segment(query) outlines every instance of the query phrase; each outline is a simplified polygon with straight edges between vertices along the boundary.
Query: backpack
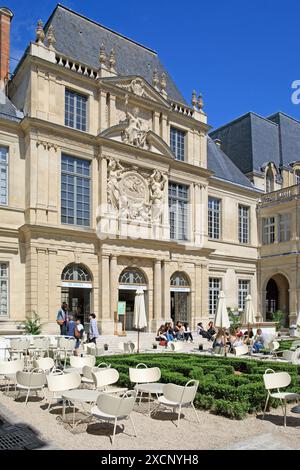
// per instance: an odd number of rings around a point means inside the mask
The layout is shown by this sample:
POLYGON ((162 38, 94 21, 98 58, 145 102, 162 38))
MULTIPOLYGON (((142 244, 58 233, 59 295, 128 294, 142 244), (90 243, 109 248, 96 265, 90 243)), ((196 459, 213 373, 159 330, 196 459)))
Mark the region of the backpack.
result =
POLYGON ((83 330, 84 332, 83 328, 81 331, 78 331, 77 326, 75 326, 74 333, 75 338, 77 339, 81 339, 83 335, 83 330))

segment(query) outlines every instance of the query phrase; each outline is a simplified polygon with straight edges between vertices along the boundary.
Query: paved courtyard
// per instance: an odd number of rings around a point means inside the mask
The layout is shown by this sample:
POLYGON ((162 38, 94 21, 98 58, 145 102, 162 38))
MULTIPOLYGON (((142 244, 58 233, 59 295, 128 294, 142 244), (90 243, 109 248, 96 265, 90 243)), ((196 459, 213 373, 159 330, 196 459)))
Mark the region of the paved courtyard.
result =
MULTIPOLYGON (((284 430, 281 409, 274 410, 266 416, 266 420, 262 421, 260 416, 252 416, 243 421, 234 421, 203 411, 197 411, 201 424, 197 425, 194 414, 189 410, 184 410, 184 416, 178 429, 171 420, 175 416, 168 412, 161 412, 151 419, 147 415, 147 404, 136 405, 133 417, 137 429, 138 437, 133 438, 130 422, 126 422, 124 433, 118 428, 114 449, 124 450, 133 449, 161 450, 218 449, 270 449, 300 449, 300 415, 294 415, 288 410, 287 428, 284 430)), ((1 392, 0 409, 0 415, 14 424, 19 423, 28 425, 34 429, 45 443, 46 448, 57 449, 71 449, 106 450, 111 448, 109 435, 112 431, 112 426, 93 422, 89 424, 80 424, 73 431, 68 424, 61 424, 61 407, 57 406, 48 413, 46 404, 33 397, 25 408, 23 400, 15 401, 12 392, 7 396, 1 392)))

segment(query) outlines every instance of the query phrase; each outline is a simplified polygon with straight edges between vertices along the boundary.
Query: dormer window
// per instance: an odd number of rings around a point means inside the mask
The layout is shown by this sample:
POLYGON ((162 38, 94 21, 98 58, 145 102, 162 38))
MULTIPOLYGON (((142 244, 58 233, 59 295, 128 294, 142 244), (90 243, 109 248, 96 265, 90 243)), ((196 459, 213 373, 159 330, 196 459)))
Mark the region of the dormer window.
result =
POLYGON ((177 128, 173 127, 171 127, 170 132, 170 146, 176 160, 183 161, 185 161, 185 141, 186 133, 183 131, 177 128))
POLYGON ((274 177, 273 172, 271 168, 268 168, 266 175, 266 192, 269 193, 274 191, 274 177))

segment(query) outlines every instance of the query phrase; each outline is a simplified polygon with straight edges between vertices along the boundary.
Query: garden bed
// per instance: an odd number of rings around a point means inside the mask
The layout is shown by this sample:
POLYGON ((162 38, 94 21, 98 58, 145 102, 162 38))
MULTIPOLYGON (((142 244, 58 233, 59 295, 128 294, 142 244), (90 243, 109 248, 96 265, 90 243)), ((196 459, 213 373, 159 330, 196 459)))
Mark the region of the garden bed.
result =
MULTIPOLYGON (((119 385, 123 387, 132 388, 133 384, 129 381, 129 367, 136 367, 139 363, 143 363, 150 367, 160 367, 162 374, 161 383, 174 383, 180 385, 184 385, 191 379, 199 380, 199 386, 195 404, 196 408, 208 410, 232 419, 245 419, 248 413, 262 412, 266 398, 266 393, 263 382, 263 375, 266 369, 270 368, 276 371, 286 371, 292 376, 292 382, 288 390, 300 393, 300 386, 298 382, 300 367, 287 364, 266 361, 262 362, 231 358, 201 357, 193 355, 179 354, 164 354, 160 355, 142 354, 138 355, 113 356, 98 358, 97 363, 104 362, 108 363, 119 371, 120 375, 119 385)), ((279 406, 279 401, 271 399, 270 406, 275 408, 279 406)))

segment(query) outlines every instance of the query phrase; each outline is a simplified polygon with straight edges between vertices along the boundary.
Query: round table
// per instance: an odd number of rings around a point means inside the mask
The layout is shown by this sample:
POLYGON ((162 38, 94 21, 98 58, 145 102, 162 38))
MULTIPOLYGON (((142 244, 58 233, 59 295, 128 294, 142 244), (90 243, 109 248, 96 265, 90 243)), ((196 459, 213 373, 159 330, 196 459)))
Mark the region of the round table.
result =
POLYGON ((148 394, 149 414, 150 417, 151 413, 150 405, 151 399, 151 395, 155 395, 158 397, 159 395, 163 395, 163 389, 165 384, 159 383, 148 383, 144 384, 138 384, 135 386, 135 390, 139 393, 141 394, 140 400, 140 404, 141 402, 142 394, 148 394))
POLYGON ((102 393, 96 390, 78 389, 67 391, 62 393, 63 405, 63 411, 62 418, 65 423, 65 415, 66 401, 73 402, 73 428, 75 425, 75 403, 77 402, 83 404, 93 404, 97 402, 98 396, 102 393))

